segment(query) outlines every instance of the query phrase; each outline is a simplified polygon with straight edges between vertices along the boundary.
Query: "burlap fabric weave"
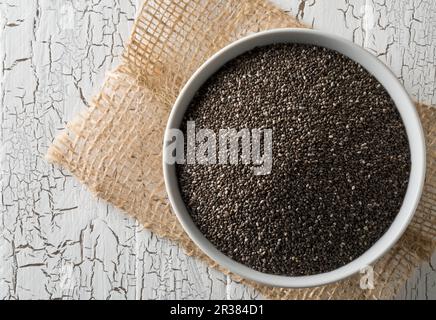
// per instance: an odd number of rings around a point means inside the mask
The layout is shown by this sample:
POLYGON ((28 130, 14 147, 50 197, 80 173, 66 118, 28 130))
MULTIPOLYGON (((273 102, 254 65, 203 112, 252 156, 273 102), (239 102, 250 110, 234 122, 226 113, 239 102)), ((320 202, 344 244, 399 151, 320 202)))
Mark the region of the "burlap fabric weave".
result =
MULTIPOLYGON (((162 171, 161 150, 164 129, 169 112, 183 84, 204 61, 219 49, 238 38, 253 32, 280 27, 306 27, 264 0, 151 0, 146 1, 136 20, 132 34, 119 67, 108 75, 100 92, 94 99, 90 107, 69 123, 65 131, 57 137, 48 151, 48 160, 69 170, 97 196, 122 209, 158 235, 173 240, 184 248, 186 252, 225 272, 197 248, 184 232, 170 208, 165 193, 162 171)), ((375 290, 362 290, 359 286, 359 274, 332 285, 308 289, 286 289, 269 287, 231 276, 255 288, 265 297, 277 299, 326 298, 392 298, 414 269, 423 261, 430 258, 436 243, 436 109, 423 105, 417 105, 426 133, 428 152, 428 168, 424 194, 412 223, 396 246, 375 264, 375 290)))

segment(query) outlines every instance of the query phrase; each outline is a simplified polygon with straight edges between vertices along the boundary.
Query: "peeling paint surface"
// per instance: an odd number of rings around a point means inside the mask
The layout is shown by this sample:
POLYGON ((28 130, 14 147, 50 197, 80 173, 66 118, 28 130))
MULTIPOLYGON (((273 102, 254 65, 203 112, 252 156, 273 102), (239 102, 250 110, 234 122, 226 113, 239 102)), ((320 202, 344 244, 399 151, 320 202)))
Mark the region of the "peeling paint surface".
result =
MULTIPOLYGON (((0 299, 255 299, 262 298, 253 290, 234 281, 193 258, 186 256, 178 246, 143 229, 137 222, 106 203, 95 198, 67 172, 46 163, 43 157, 50 143, 78 111, 87 108, 89 101, 101 86, 106 72, 116 66, 141 1, 102 0, 96 1, 74 0, 63 1, 49 0, 22 1, 16 0, 0 0, 0 64, 1 150, 0 277, 0 299)), ((436 2, 431 0, 390 1, 386 0, 275 0, 279 6, 315 28, 335 33, 353 41, 366 48, 389 65, 411 94, 419 101, 436 104, 436 2)), ((405 285, 399 298, 418 299, 436 299, 436 255, 431 263, 424 264, 405 285)))

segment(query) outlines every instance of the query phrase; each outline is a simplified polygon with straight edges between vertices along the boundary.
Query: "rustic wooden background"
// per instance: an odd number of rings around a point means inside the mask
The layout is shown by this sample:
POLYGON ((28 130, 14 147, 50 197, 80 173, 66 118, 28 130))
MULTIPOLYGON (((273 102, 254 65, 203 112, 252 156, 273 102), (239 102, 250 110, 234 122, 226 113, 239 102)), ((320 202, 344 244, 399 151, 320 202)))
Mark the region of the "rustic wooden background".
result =
MULTIPOLYGON (((101 86, 105 73, 116 65, 141 0, 38 0, 32 1, 0 0, 0 69, 1 153, 0 274, 0 298, 7 299, 45 298, 104 299, 188 299, 201 298, 246 299, 261 298, 256 292, 207 267, 202 263, 185 255, 177 245, 153 235, 117 209, 95 198, 67 172, 46 163, 43 158, 50 143, 79 110, 86 108, 92 96, 101 86)), ((275 2, 286 11, 317 28, 341 35, 363 46, 388 64, 413 96, 420 101, 436 104, 436 0, 280 0, 275 2)), ((425 263, 405 285, 398 297, 410 299, 436 299, 436 255, 431 263, 425 263)))

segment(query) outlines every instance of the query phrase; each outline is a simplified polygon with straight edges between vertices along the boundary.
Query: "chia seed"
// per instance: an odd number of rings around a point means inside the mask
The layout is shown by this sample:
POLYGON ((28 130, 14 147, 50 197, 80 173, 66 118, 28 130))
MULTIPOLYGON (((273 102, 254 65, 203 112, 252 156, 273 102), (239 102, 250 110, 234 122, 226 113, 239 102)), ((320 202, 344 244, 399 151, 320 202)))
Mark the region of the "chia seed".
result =
POLYGON ((195 121, 197 127, 211 129, 216 132, 222 128, 271 128, 273 132, 273 163, 271 175, 254 176, 251 167, 243 164, 233 165, 214 165, 186 164, 176 165, 181 193, 193 221, 208 240, 227 256, 258 271, 289 276, 311 275, 330 271, 342 266, 357 258, 370 248, 388 229, 401 207, 408 183, 410 168, 410 151, 405 128, 393 101, 380 83, 358 64, 341 54, 321 47, 295 44, 278 44, 256 48, 228 62, 202 85, 188 108, 181 129, 186 131, 186 121, 195 121))

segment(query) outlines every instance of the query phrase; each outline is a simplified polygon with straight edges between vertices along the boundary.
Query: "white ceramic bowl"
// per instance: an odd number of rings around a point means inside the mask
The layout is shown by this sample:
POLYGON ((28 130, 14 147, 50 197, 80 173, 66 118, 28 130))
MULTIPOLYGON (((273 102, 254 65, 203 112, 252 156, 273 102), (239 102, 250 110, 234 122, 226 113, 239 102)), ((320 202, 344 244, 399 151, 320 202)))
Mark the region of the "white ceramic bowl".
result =
POLYGON ((344 266, 329 272, 314 275, 294 277, 275 275, 259 272, 233 260, 225 255, 213 246, 199 230, 193 222, 185 206, 179 190, 175 165, 168 165, 164 154, 163 165, 166 188, 172 208, 187 233, 191 238, 207 255, 218 263, 232 272, 248 279, 273 286, 299 288, 323 285, 343 279, 359 271, 372 263, 390 249, 403 233, 411 220, 420 198, 425 177, 425 140, 419 117, 414 105, 406 91, 391 71, 378 59, 360 47, 348 41, 336 36, 318 31, 302 29, 275 29, 250 35, 231 44, 219 51, 209 59, 194 73, 178 96, 169 118, 165 134, 164 147, 169 140, 169 129, 179 128, 184 114, 192 98, 203 83, 225 63, 239 55, 255 47, 276 43, 295 43, 310 44, 325 47, 342 53, 360 64, 374 76, 384 87, 390 95, 400 113, 406 129, 411 153, 411 169, 409 183, 401 209, 389 229, 372 247, 359 257, 344 266))

